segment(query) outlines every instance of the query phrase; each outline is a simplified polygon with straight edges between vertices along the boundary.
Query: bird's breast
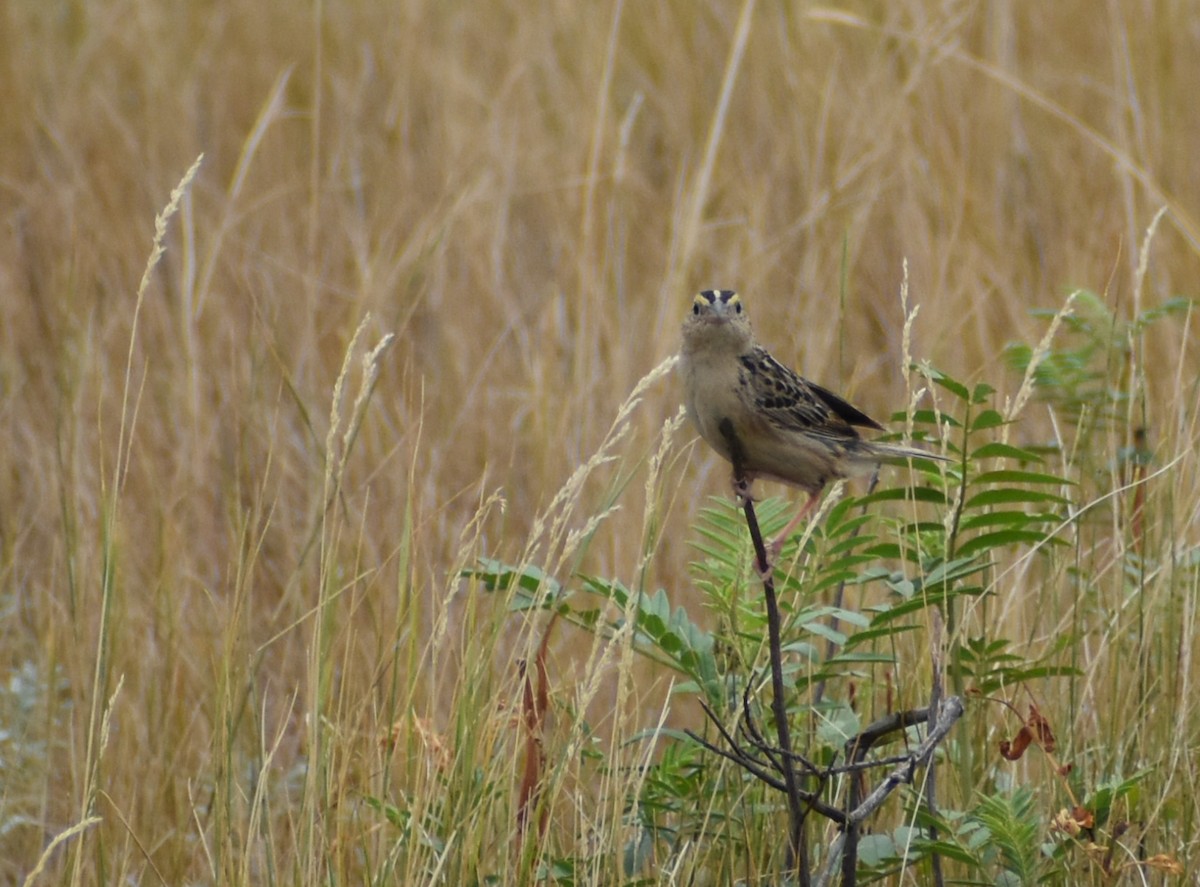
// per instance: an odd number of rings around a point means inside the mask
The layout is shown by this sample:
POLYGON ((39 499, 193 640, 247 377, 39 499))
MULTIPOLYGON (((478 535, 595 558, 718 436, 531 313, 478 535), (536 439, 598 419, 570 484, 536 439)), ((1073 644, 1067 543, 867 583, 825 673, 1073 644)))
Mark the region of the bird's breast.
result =
POLYGON ((745 400, 741 368, 737 360, 724 354, 718 357, 701 353, 685 358, 686 407, 689 417, 704 440, 727 459, 731 458, 728 442, 721 428, 723 422, 728 421, 734 434, 746 444, 750 432, 746 426, 750 412, 745 400))

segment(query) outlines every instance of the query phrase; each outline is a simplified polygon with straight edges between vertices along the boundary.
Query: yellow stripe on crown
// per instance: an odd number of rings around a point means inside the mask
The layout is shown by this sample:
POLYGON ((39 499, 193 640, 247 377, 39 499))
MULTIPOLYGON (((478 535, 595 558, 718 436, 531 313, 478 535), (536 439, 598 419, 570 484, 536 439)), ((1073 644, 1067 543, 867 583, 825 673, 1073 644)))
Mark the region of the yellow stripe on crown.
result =
POLYGON ((734 305, 740 303, 740 296, 736 291, 726 290, 709 289, 699 292, 694 299, 694 303, 700 305, 711 305, 719 302, 728 305, 734 305))

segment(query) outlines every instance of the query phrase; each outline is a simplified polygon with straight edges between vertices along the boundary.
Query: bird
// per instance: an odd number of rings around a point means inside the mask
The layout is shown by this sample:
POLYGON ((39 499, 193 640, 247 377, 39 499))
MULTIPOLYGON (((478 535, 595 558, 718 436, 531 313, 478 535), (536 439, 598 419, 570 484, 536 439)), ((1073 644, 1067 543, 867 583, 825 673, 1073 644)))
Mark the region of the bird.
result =
POLYGON ((785 540, 816 506, 823 488, 833 480, 871 473, 882 463, 898 463, 910 459, 950 460, 944 456, 913 447, 865 440, 857 429, 885 430, 883 426, 833 392, 804 378, 775 359, 755 338, 744 302, 735 290, 707 289, 698 293, 682 326, 682 346, 679 365, 684 384, 686 413, 702 439, 734 467, 734 494, 742 501, 750 500, 750 486, 756 478, 781 482, 809 493, 808 501, 770 545, 770 563, 777 558, 785 540))

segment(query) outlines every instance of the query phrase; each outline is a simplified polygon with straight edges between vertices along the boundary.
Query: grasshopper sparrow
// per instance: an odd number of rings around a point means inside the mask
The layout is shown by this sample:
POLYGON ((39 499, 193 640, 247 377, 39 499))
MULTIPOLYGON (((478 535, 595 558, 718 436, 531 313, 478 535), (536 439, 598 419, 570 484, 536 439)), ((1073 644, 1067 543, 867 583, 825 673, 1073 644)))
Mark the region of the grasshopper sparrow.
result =
POLYGON ((832 480, 870 472, 882 462, 898 462, 912 458, 950 460, 919 449, 863 440, 855 427, 883 430, 881 425, 833 393, 805 379, 778 362, 756 341, 741 297, 731 290, 704 290, 697 295, 682 329, 681 369, 686 391, 686 412, 703 439, 731 464, 737 449, 744 477, 734 479, 735 493, 745 499, 755 478, 779 481, 807 491, 810 499, 770 547, 773 561, 785 539, 814 508, 825 485, 832 480))

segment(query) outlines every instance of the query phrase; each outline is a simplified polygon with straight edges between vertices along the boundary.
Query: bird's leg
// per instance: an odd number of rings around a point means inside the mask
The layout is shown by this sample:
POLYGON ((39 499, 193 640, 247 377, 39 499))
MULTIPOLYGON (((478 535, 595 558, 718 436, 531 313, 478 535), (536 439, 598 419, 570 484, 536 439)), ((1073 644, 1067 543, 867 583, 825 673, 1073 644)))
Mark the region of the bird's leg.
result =
POLYGON ((769 544, 768 549, 771 563, 775 562, 778 558, 784 543, 799 524, 809 516, 819 502, 820 491, 811 493, 807 502, 785 527, 777 537, 769 544))
POLYGON ((753 501, 750 491, 752 482, 744 477, 740 477, 735 474, 732 479, 732 485, 734 497, 739 506, 742 507, 748 502, 753 501))

